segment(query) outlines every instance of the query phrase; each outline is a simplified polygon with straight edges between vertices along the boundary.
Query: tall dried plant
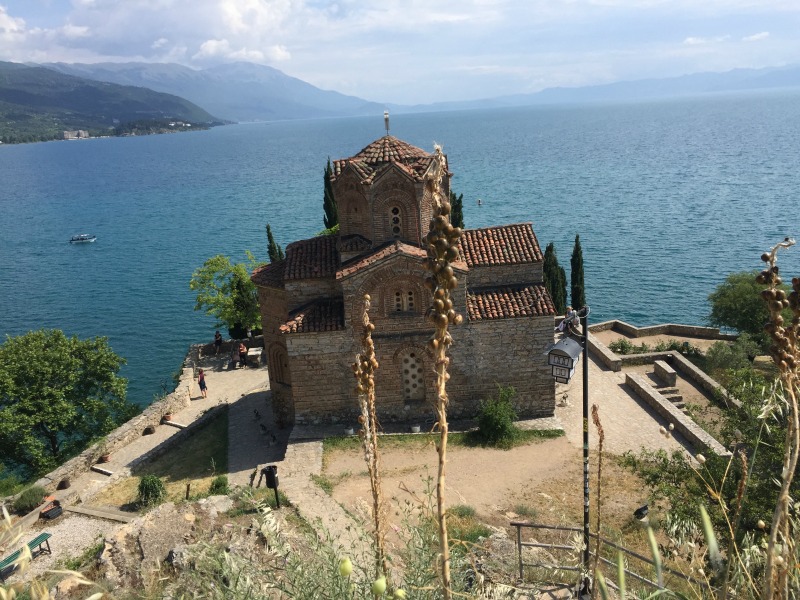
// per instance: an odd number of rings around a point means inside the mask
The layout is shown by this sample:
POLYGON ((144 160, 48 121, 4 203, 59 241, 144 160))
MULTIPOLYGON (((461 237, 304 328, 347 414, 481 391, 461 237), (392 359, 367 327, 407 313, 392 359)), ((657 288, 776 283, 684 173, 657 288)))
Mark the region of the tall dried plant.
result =
POLYGON ((433 294, 433 302, 428 314, 435 327, 429 346, 435 357, 437 427, 441 436, 438 444, 437 513, 440 547, 440 572, 443 597, 448 600, 452 597, 448 535, 446 523, 445 493, 446 457, 448 434, 446 381, 450 378, 448 371, 449 361, 447 351, 453 340, 449 332, 449 324, 461 324, 462 318, 454 309, 451 293, 458 283, 452 265, 459 257, 459 241, 463 231, 450 223, 451 204, 442 184, 447 172, 445 157, 440 146, 436 145, 433 163, 426 182, 426 191, 431 195, 433 211, 428 233, 424 239, 427 251, 426 267, 430 273, 425 281, 426 286, 433 294))
POLYGON ((790 487, 796 472, 800 450, 800 421, 798 413, 798 395, 800 388, 800 277, 792 278, 792 291, 788 294, 780 287, 782 283, 777 262, 777 251, 794 245, 794 239, 787 238, 760 257, 767 265, 757 277, 757 282, 769 286, 761 293, 769 312, 769 319, 764 328, 771 338, 770 356, 778 367, 784 394, 775 396, 784 402, 770 402, 765 406, 763 416, 785 410, 786 432, 783 467, 778 498, 773 514, 768 545, 762 594, 762 600, 788 599, 789 569, 794 568, 789 559, 793 555, 799 532, 794 531, 790 517, 790 487), (785 325, 782 313, 787 308, 791 309, 793 320, 785 325))
POLYGON ((382 575, 389 576, 389 567, 385 549, 384 505, 382 495, 380 472, 380 459, 377 434, 378 427, 375 402, 375 385, 374 374, 379 365, 375 355, 372 333, 376 327, 369 320, 370 296, 365 294, 362 318, 361 353, 356 356, 356 360, 352 366, 357 383, 356 391, 361 414, 358 419, 361 426, 359 433, 370 480, 373 503, 373 516, 375 559, 375 575, 376 579, 382 575))
MULTIPOLYGON (((604 430, 599 415, 599 408, 597 404, 593 404, 591 409, 592 419, 598 433, 599 442, 598 447, 597 489, 596 502, 596 531, 597 535, 595 549, 594 563, 591 571, 597 576, 599 567, 601 539, 601 496, 602 474, 603 455, 605 435, 604 430)), ((593 599, 597 597, 597 586, 593 583, 591 591, 591 596, 593 599)))

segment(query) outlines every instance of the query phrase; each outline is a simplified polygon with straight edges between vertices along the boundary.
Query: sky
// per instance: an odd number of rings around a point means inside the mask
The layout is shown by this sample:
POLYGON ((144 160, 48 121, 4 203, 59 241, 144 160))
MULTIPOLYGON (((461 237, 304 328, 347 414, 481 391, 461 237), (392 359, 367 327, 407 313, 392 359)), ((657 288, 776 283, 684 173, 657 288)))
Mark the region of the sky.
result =
POLYGON ((0 0, 0 60, 19 62, 176 62, 196 69, 240 60, 268 65, 319 87, 375 101, 409 104, 486 98, 563 86, 571 87, 739 68, 773 67, 800 63, 800 0, 199 0, 0 0))

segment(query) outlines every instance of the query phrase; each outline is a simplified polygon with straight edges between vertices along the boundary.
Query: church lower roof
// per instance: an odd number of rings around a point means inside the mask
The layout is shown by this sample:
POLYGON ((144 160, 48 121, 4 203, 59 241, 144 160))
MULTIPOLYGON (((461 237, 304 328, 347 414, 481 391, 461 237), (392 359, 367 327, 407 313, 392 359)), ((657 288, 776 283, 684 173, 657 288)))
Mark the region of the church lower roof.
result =
POLYGON ((251 275, 251 281, 257 286, 263 287, 284 288, 283 280, 286 261, 287 260, 284 259, 256 268, 251 275))
POLYGON ((467 290, 467 308, 468 318, 472 321, 523 317, 554 316, 556 312, 552 301, 543 283, 523 286, 501 286, 489 288, 471 289, 467 290))
POLYGON ((289 244, 286 249, 286 264, 284 272, 284 280, 310 279, 315 278, 334 277, 339 264, 339 255, 337 249, 338 235, 323 235, 289 244))
POLYGON ((342 299, 323 299, 311 302, 291 312, 288 321, 280 326, 280 332, 285 334, 302 333, 312 333, 345 330, 344 317, 344 305, 342 299))
POLYGON ((531 223, 523 223, 476 229, 465 229, 461 241, 461 255, 469 267, 495 266, 539 262, 543 261, 543 256, 531 223))

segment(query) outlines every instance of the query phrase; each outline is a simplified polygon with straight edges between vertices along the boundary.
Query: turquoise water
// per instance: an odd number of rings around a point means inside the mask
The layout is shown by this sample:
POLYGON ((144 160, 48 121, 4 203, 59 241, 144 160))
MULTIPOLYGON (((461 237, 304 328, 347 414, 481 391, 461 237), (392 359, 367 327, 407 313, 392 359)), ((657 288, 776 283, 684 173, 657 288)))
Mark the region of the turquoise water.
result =
MULTIPOLYGON (((575 233, 580 233, 584 252, 587 294, 596 321, 617 317, 638 325, 672 321, 704 325, 708 313, 707 296, 728 272, 759 267, 759 253, 787 235, 800 236, 797 196, 800 186, 800 95, 754 95, 625 105, 514 109, 392 116, 392 134, 427 150, 441 142, 454 172, 453 189, 464 194, 467 227, 532 220, 542 247, 553 240, 567 272, 575 233)), ((112 348, 129 361, 122 374, 130 379, 129 398, 145 405, 178 368, 189 344, 213 339, 214 321, 193 309, 194 299, 187 286, 192 272, 208 257, 221 252, 243 261, 246 248, 266 258, 265 223, 270 222, 279 244, 310 236, 322 229, 322 174, 326 159, 351 156, 384 133, 382 115, 364 118, 237 125, 184 134, 62 142, 0 147, 0 333, 14 335, 42 327, 55 327, 80 336, 108 335, 112 348), (98 235, 97 243, 75 246, 66 241, 81 231, 98 235)), ((784 273, 800 274, 800 247, 781 255, 784 273)))

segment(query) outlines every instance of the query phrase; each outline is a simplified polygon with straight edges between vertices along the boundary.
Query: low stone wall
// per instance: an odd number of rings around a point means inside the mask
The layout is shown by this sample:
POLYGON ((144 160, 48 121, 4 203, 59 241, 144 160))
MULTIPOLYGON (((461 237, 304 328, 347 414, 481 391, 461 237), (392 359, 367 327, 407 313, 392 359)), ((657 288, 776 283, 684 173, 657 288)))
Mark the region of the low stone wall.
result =
POLYGON ((668 359, 671 366, 696 384, 707 393, 715 398, 719 397, 729 407, 741 408, 741 402, 729 395, 726 389, 722 387, 719 383, 710 377, 685 357, 678 352, 672 351, 668 359))
POLYGON ((631 366, 651 364, 658 360, 664 360, 674 369, 693 382, 705 392, 714 398, 721 398, 727 407, 741 408, 741 403, 730 395, 720 384, 710 377, 680 353, 674 350, 624 355, 617 355, 590 333, 613 330, 635 337, 642 337, 641 331, 661 329, 658 334, 682 335, 689 336, 688 331, 703 332, 703 335, 693 334, 691 336, 726 340, 738 337, 719 333, 718 329, 703 327, 669 324, 655 326, 648 328, 636 328, 618 320, 613 320, 590 326, 589 345, 590 351, 608 368, 617 373, 625 366, 631 366))
POLYGON ((589 341, 589 351, 600 360, 606 367, 615 372, 619 372, 622 367, 622 359, 612 351, 604 344, 599 341, 592 333, 592 329, 590 326, 589 341))
POLYGON ((668 387, 675 387, 677 384, 677 372, 666 362, 662 360, 656 360, 654 363, 655 373, 656 377, 662 380, 668 387))
MULTIPOLYGON (((190 391, 194 376, 192 367, 183 367, 176 390, 145 408, 143 412, 109 433, 103 441, 88 448, 53 471, 40 478, 35 484, 44 487, 49 491, 53 491, 58 482, 68 478, 73 479, 90 470, 91 466, 97 463, 100 455, 113 452, 127 445, 142 435, 145 428, 149 426, 158 426, 165 414, 179 411, 189 406, 190 402, 190 391)), ((185 364, 191 364, 188 355, 185 364)))
POLYGON ((636 338, 660 335, 673 335, 677 336, 730 341, 735 341, 738 335, 720 333, 718 328, 676 324, 669 323, 643 327, 637 327, 619 320, 612 320, 592 325, 589 328, 590 332, 596 332, 612 330, 632 338, 636 338))
POLYGON ((719 442, 673 404, 665 398, 641 375, 629 372, 626 376, 626 384, 641 398, 662 417, 675 426, 675 431, 679 433, 697 450, 709 450, 720 456, 728 456, 732 455, 719 442))

